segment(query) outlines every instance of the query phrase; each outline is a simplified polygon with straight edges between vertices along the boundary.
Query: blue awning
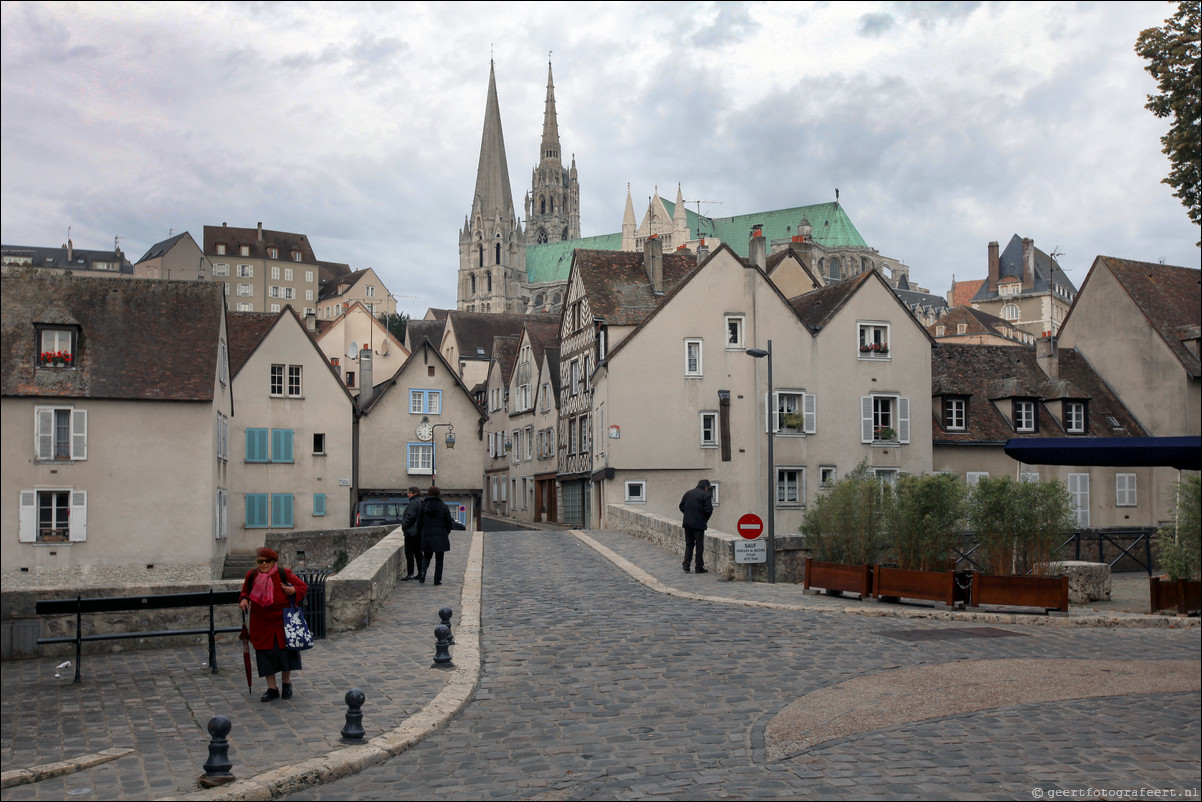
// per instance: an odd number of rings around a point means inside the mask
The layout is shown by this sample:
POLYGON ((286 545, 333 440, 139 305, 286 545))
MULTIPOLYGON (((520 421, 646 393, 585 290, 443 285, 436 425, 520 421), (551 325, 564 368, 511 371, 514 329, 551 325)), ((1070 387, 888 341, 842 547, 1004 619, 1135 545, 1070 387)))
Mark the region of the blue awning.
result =
POLYGON ((1018 438, 1007 441, 1004 450, 1007 455, 1020 462, 1033 465, 1066 465, 1131 467, 1152 466, 1171 467, 1183 470, 1202 470, 1202 437, 1191 437, 1041 438, 1018 438))

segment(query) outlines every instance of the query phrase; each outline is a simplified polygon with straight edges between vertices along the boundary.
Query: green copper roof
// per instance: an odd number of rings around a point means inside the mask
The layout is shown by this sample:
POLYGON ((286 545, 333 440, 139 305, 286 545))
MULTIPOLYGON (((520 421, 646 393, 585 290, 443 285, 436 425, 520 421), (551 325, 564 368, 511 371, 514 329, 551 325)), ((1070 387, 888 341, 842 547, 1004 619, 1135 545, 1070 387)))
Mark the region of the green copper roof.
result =
MULTIPOLYGON (((796 234, 797 226, 804 217, 811 224, 813 240, 827 248, 848 247, 869 247, 837 201, 723 218, 709 218, 701 216, 685 207, 686 219, 693 239, 699 236, 716 237, 742 257, 747 257, 752 225, 762 225, 763 236, 769 240, 787 240, 796 234)), ((527 279, 530 284, 568 280, 573 250, 577 248, 600 250, 621 250, 622 233, 615 233, 528 247, 526 257, 527 279)), ((670 216, 674 213, 675 203, 661 199, 670 216)))

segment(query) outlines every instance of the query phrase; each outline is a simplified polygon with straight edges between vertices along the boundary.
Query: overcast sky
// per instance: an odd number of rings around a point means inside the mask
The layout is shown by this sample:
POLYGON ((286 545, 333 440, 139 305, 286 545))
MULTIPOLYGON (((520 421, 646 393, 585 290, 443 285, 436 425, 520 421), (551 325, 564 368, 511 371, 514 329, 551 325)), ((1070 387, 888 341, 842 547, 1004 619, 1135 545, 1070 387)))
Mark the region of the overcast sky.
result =
POLYGON ((455 304, 458 237, 473 196, 491 53, 496 74, 512 186, 519 209, 538 156, 549 50, 553 62, 562 149, 577 158, 583 236, 619 231, 628 182, 638 208, 656 187, 671 201, 680 181, 686 201, 716 218, 829 201, 838 187, 844 208, 869 245, 910 265, 914 282, 944 294, 952 281, 985 276, 987 243, 1020 234, 1059 259, 1078 287, 1098 254, 1197 267, 1199 233, 1163 179, 1169 170, 1159 139, 1169 125, 1143 108, 1154 85, 1132 47, 1141 29, 1160 25, 1174 10, 1168 3, 531 3, 440 4, 372 3, 5 3, 2 12, 2 239, 5 244, 57 246, 70 234, 76 248, 112 249, 115 235, 133 261, 155 242, 187 229, 199 243, 204 225, 255 226, 308 234, 319 259, 376 269, 411 315, 455 304))

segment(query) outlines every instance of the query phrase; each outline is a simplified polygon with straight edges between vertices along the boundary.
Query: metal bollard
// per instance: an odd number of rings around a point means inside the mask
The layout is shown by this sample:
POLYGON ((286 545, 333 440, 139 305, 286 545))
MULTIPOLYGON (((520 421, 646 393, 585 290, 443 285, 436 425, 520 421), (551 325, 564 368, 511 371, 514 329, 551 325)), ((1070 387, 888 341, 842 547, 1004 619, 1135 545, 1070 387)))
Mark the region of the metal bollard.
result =
POLYGON ((362 724, 362 706, 365 700, 365 694, 357 688, 353 688, 343 697, 348 707, 345 718, 345 724, 340 733, 341 735, 339 742, 347 744, 362 744, 368 742, 362 724))
POLYGON ((437 611, 442 624, 448 628, 448 635, 447 640, 452 646, 455 643, 451 624, 451 619, 453 615, 453 610, 449 607, 444 607, 437 611))
POLYGON ((436 653, 431 668, 454 668, 449 651, 451 643, 449 639, 450 633, 449 627, 445 625, 440 625, 435 628, 436 644, 436 653))
POLYGON ((227 737, 232 727, 231 720, 224 716, 216 716, 208 722, 207 729, 211 737, 208 749, 208 760, 203 766, 205 773, 200 779, 200 784, 206 788, 211 788, 226 784, 235 780, 235 776, 231 773, 232 763, 228 756, 229 745, 227 737))

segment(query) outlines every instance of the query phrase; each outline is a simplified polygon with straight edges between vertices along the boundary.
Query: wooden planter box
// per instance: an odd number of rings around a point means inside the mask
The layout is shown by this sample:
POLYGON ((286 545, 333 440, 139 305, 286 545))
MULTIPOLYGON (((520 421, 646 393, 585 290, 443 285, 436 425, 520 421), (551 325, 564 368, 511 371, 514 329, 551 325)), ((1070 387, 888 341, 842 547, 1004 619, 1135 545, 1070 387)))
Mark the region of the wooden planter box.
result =
POLYGON ((968 579, 971 572, 961 571, 948 571, 940 572, 903 569, 875 566, 873 574, 873 596, 877 598, 890 597, 932 600, 952 606, 959 602, 966 603, 968 599, 968 579))
POLYGON ((974 572, 971 581, 971 606, 978 607, 984 604, 1039 607, 1049 610, 1068 611, 1068 577, 1012 576, 1000 576, 974 572))
POLYGON ((1162 610, 1175 610, 1180 616, 1202 611, 1202 581, 1194 580, 1173 580, 1162 577, 1150 577, 1149 598, 1152 613, 1156 613, 1162 610))
POLYGON ((806 557, 804 568, 804 588, 818 587, 830 591, 857 593, 862 600, 872 594, 873 580, 873 565, 853 565, 818 561, 806 557))

